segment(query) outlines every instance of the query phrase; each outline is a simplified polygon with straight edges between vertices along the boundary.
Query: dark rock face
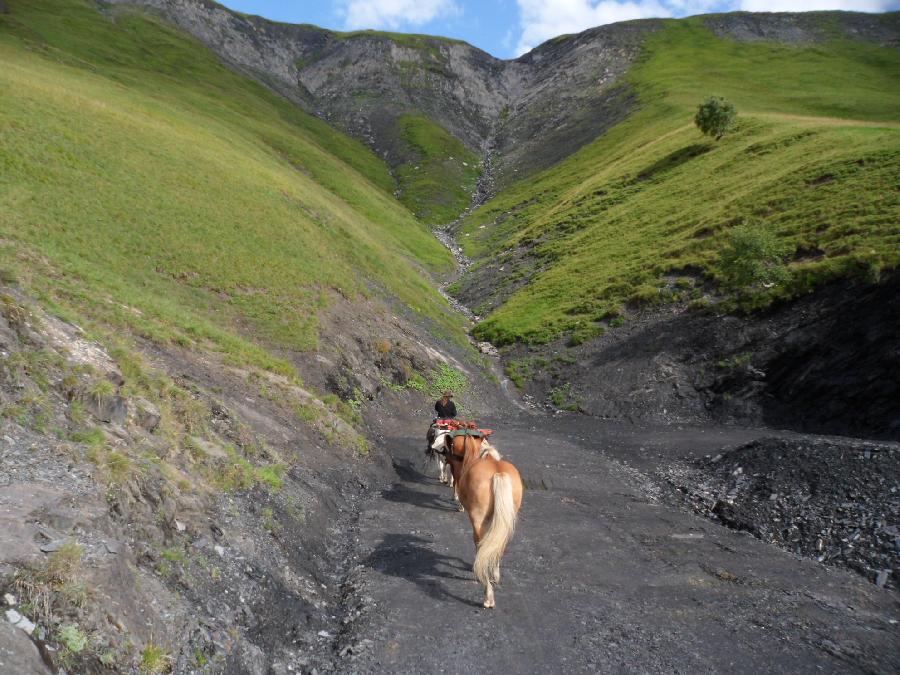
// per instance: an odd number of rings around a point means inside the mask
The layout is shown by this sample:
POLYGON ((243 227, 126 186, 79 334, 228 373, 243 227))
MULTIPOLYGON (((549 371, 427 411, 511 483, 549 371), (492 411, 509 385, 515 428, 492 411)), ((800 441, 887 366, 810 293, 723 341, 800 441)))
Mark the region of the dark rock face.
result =
POLYGON ((706 25, 720 37, 749 42, 762 41, 774 41, 789 44, 806 44, 824 41, 838 36, 867 41, 889 46, 899 46, 898 31, 900 19, 896 13, 879 15, 845 12, 761 13, 737 12, 735 13, 711 15, 705 18, 706 25))
POLYGON ((771 399, 763 408, 764 419, 768 424, 792 426, 791 419, 800 427, 841 433, 848 429, 863 435, 868 428, 883 436, 900 439, 900 293, 900 277, 895 277, 890 283, 867 290, 855 297, 836 304, 832 310, 814 318, 805 328, 784 334, 765 365, 768 383, 765 394, 771 399))
POLYGON ((637 317, 599 339, 572 350, 566 359, 553 356, 560 348, 544 348, 530 355, 521 348, 512 357, 543 363, 527 391, 540 399, 559 386, 571 387, 570 398, 585 412, 602 417, 664 422, 728 422, 875 438, 900 439, 900 359, 897 338, 900 333, 900 274, 879 285, 844 282, 754 317, 704 315, 674 307, 637 317))
MULTIPOLYGON (((398 115, 421 113, 451 133, 475 153, 485 157, 485 174, 476 201, 482 200, 504 185, 559 161, 625 118, 631 112, 636 96, 620 79, 640 52, 645 37, 666 25, 660 20, 635 21, 604 26, 548 41, 517 60, 500 60, 465 43, 436 37, 410 36, 400 39, 376 32, 338 33, 313 26, 280 24, 257 17, 237 14, 209 0, 110 0, 114 3, 140 5, 162 15, 202 41, 227 62, 266 84, 310 112, 363 141, 394 168, 406 162, 407 154, 397 128, 398 115)), ((887 44, 897 44, 897 17, 844 13, 818 13, 813 15, 736 13, 710 16, 706 23, 720 36, 743 40, 771 40, 804 44, 840 34, 887 44)))

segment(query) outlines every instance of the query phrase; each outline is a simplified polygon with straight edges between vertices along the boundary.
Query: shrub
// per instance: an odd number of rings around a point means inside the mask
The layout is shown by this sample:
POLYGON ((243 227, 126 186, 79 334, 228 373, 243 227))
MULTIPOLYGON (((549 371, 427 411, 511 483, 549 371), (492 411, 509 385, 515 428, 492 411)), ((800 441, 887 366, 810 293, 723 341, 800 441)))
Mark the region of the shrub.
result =
POLYGON ((464 374, 446 363, 442 363, 437 370, 433 371, 431 385, 431 394, 438 397, 444 390, 449 390, 457 394, 464 392, 469 388, 469 384, 468 380, 464 374))
POLYGON ((10 268, 4 267, 0 269, 0 283, 8 285, 18 284, 18 276, 14 270, 10 268))
POLYGON ((554 388, 549 393, 550 400, 555 407, 559 409, 574 412, 578 412, 580 405, 578 398, 573 395, 570 382, 565 384, 554 388))
POLYGON ((69 541, 64 544, 56 551, 50 554, 47 563, 46 576, 48 581, 55 584, 67 583, 73 581, 81 568, 83 549, 79 544, 69 541))
POLYGON ((721 97, 711 97, 699 105, 694 118, 695 124, 703 134, 714 137, 717 141, 732 128, 736 115, 736 111, 733 105, 721 97))
POLYGON ((726 287, 740 293, 745 293, 757 285, 770 286, 784 283, 790 275, 784 261, 789 249, 761 222, 746 221, 731 231, 728 243, 721 253, 719 265, 726 287))
POLYGON ((69 651, 73 653, 78 653, 84 650, 88 644, 88 637, 79 629, 77 625, 71 624, 67 624, 60 629, 58 637, 61 644, 69 651))
POLYGON ((417 373, 413 373, 408 379, 406 384, 409 388, 420 392, 424 392, 427 386, 427 382, 423 376, 417 373))
POLYGON ((169 668, 170 657, 161 647, 151 642, 144 647, 141 653, 140 666, 140 672, 150 674, 165 673, 169 668))

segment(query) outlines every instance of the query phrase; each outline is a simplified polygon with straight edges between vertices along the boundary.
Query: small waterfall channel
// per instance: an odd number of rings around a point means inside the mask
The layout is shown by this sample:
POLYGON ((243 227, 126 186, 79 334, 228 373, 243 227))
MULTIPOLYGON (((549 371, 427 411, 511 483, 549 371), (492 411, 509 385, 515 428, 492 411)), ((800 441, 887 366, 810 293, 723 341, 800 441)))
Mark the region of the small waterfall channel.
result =
MULTIPOLYGON (((463 252, 453 235, 453 227, 459 220, 447 225, 432 230, 434 235, 453 255, 457 265, 455 271, 444 281, 439 286, 439 290, 442 296, 458 311, 469 319, 472 324, 478 321, 479 317, 467 306, 447 292, 447 288, 461 277, 473 262, 463 252)), ((497 380, 504 397, 517 408, 523 411, 533 411, 534 407, 527 399, 522 398, 503 371, 499 353, 493 345, 487 342, 479 342, 473 339, 469 331, 469 338, 474 347, 482 354, 487 357, 486 362, 491 372, 497 380)), ((468 209, 460 218, 468 214, 468 209)))
MULTIPOLYGON (((468 307, 447 292, 447 288, 461 277, 473 262, 466 256, 452 234, 452 227, 457 221, 453 223, 432 230, 435 237, 451 252, 456 262, 456 269, 448 278, 439 285, 439 290, 442 296, 458 311, 463 314, 473 323, 478 321, 479 317, 472 312, 468 307)), ((488 353, 479 345, 483 343, 475 343, 481 353, 488 353)), ((491 345, 491 350, 496 351, 491 345)))

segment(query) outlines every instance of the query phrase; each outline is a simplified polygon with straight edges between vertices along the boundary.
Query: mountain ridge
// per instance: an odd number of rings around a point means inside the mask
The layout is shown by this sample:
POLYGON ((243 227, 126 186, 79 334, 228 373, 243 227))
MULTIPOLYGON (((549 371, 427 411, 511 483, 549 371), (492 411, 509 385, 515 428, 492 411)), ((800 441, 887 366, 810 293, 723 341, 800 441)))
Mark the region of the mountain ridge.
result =
MULTIPOLYGON (((458 139, 482 163, 479 201, 521 178, 547 168, 582 147, 626 117, 636 104, 635 92, 619 81, 639 56, 645 37, 678 20, 647 19, 611 24, 552 39, 516 59, 502 60, 464 42, 438 37, 366 31, 342 33, 305 24, 284 24, 238 13, 209 0, 112 0, 113 4, 140 6, 158 12, 202 41, 226 61, 266 83, 308 111, 364 142, 398 173, 400 196, 416 187, 415 166, 428 159, 428 153, 416 152, 397 125, 403 115, 420 115, 458 139)), ((698 17, 715 33, 741 40, 774 40, 792 44, 817 42, 839 35, 866 41, 898 43, 897 16, 834 12, 803 14, 724 14, 698 17)), ((460 179, 472 183, 477 172, 455 158, 459 172, 439 173, 437 183, 454 187, 453 205, 433 217, 414 203, 404 202, 433 225, 451 220, 469 205, 470 195, 458 187, 460 179)), ((439 199, 434 188, 426 197, 439 199)))

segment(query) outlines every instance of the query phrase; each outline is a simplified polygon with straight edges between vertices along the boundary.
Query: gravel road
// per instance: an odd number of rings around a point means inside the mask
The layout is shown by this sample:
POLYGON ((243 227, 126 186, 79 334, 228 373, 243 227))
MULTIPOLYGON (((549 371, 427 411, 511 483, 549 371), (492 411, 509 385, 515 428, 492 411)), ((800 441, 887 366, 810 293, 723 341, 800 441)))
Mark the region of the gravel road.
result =
POLYGON ((876 587, 854 574, 801 558, 658 500, 658 487, 641 472, 666 457, 710 453, 773 432, 738 429, 643 429, 567 419, 524 417, 512 424, 494 422, 496 446, 519 467, 527 486, 518 531, 505 558, 495 611, 480 608, 481 589, 472 578, 473 547, 468 519, 454 508, 449 490, 436 482, 433 467, 423 467, 420 431, 387 439, 398 477, 363 507, 357 533, 356 566, 345 589, 345 626, 340 636, 336 669, 342 672, 445 673, 624 672, 896 672, 900 667, 899 606, 897 593, 876 587))

